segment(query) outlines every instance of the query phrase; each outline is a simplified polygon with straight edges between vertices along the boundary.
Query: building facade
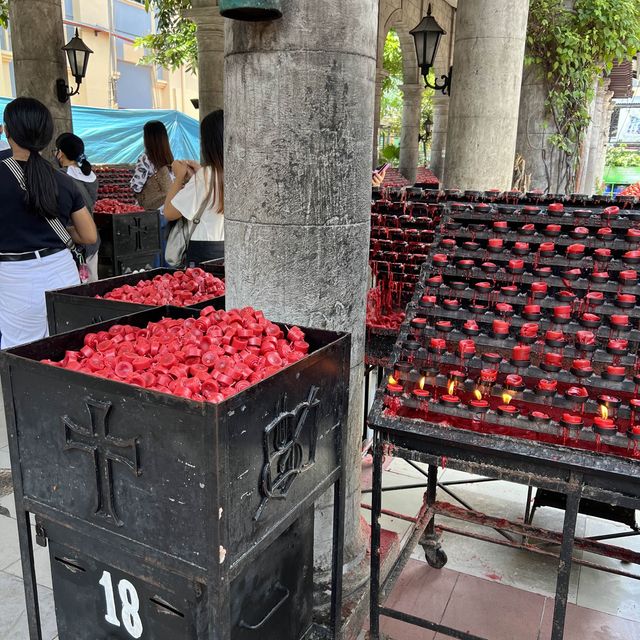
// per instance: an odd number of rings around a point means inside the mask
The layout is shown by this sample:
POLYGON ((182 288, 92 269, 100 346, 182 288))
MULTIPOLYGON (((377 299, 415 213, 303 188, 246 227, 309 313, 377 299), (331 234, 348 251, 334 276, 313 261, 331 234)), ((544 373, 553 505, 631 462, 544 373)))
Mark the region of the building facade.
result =
MULTIPOLYGON (((154 16, 144 11, 144 0, 62 0, 65 28, 65 42, 69 41, 77 28, 82 39, 94 52, 90 60, 86 79, 81 86, 80 93, 72 98, 73 104, 96 107, 130 109, 174 109, 196 118, 199 114, 190 101, 198 96, 198 83, 196 75, 184 69, 170 71, 154 65, 138 64, 144 53, 143 49, 135 47, 135 39, 153 32, 154 26, 154 16)), ((15 97, 15 85, 10 32, 0 28, 0 57, 2 64, 0 72, 0 96, 15 97)))

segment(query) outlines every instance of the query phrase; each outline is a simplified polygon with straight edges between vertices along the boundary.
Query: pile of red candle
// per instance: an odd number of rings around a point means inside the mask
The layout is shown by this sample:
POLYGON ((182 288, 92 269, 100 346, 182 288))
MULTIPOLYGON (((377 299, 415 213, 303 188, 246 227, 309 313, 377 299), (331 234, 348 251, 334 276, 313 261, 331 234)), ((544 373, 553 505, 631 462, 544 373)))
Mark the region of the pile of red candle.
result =
POLYGON ((285 367, 302 359, 310 351, 304 332, 295 326, 285 332, 277 325, 266 319, 262 312, 249 308, 227 311, 207 307, 196 317, 184 319, 165 318, 141 328, 128 325, 114 325, 107 331, 86 334, 83 347, 77 351, 68 351, 61 361, 42 360, 45 364, 130 384, 152 390, 198 401, 219 402, 278 372, 285 367))
POLYGON ((154 306, 172 305, 177 306, 190 306, 225 294, 225 284, 223 280, 199 268, 190 268, 185 270, 156 276, 150 280, 141 280, 135 285, 123 285, 97 298, 154 306))
POLYGON ((139 212, 143 212, 145 210, 136 204, 124 203, 118 200, 105 198, 97 201, 94 207, 94 213, 109 214, 122 214, 139 212))

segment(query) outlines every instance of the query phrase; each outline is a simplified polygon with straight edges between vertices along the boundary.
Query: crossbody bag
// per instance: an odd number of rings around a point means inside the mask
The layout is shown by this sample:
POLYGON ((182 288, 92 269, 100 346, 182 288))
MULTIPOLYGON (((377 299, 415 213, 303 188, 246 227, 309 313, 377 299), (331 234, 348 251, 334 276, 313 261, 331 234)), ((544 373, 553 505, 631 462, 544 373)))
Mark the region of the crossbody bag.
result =
MULTIPOLYGON (((46 221, 63 244, 70 251, 77 266, 81 283, 87 282, 90 276, 83 252, 75 243, 67 230, 57 217, 52 219, 46 218, 46 221)), ((17 161, 12 157, 3 160, 3 162, 9 169, 22 189, 26 192, 26 183, 23 169, 17 161)))

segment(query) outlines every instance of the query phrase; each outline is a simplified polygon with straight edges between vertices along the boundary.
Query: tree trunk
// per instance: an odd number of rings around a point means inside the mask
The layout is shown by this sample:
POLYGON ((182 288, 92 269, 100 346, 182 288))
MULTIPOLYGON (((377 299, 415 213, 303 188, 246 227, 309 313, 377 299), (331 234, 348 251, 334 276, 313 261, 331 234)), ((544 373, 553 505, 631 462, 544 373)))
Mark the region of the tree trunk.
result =
MULTIPOLYGON (((60 0, 9 0, 11 37, 17 96, 35 97, 48 107, 53 116, 55 131, 52 143, 42 154, 49 158, 57 136, 62 132, 72 131, 71 102, 62 103, 57 100, 56 82, 60 77, 68 83, 67 60, 62 48, 65 44, 62 11, 60 0)), ((91 60, 87 71, 91 74, 91 60)))

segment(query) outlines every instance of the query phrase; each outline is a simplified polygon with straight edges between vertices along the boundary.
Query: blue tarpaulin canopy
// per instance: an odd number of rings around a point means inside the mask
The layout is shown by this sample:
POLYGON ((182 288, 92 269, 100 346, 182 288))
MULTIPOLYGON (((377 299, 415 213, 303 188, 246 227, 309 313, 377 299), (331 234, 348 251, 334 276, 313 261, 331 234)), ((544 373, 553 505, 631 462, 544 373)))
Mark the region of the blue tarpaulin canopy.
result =
MULTIPOLYGON (((89 161, 94 164, 134 164, 143 150, 143 125, 150 120, 161 120, 166 126, 174 155, 178 159, 196 159, 200 158, 199 124, 196 120, 180 112, 171 110, 120 110, 78 106, 72 107, 73 127, 74 133, 83 139, 89 161)), ((10 99, 0 98, 0 115, 10 99)))

